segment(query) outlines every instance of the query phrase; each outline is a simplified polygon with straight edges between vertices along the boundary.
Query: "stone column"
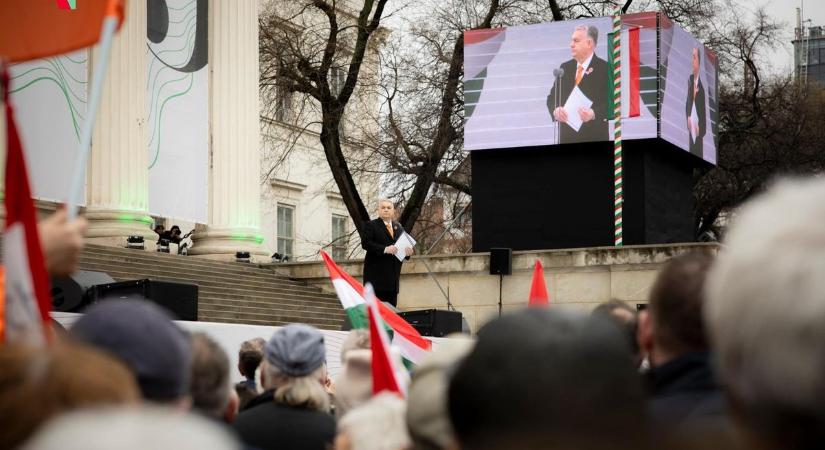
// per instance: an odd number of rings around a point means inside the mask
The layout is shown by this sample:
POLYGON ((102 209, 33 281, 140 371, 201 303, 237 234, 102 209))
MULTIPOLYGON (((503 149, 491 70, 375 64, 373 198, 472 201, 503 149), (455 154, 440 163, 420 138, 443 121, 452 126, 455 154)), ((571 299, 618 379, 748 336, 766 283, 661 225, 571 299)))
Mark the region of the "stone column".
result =
POLYGON ((234 259, 236 251, 248 251, 259 259, 268 255, 261 243, 259 206, 260 202, 259 121, 258 87, 259 73, 258 40, 258 1, 214 0, 209 2, 209 103, 211 146, 208 225, 204 231, 197 231, 193 236, 194 245, 189 254, 215 259, 234 259))
MULTIPOLYGON (((108 69, 104 80, 103 93, 93 133, 91 155, 87 173, 86 208, 86 217, 89 221, 88 241, 124 247, 127 236, 136 235, 145 236, 147 249, 153 249, 156 235, 151 228, 152 220, 148 213, 148 179, 146 137, 146 86, 147 72, 146 45, 147 21, 145 1, 129 1, 125 13, 126 19, 113 41, 108 69)), ((91 53, 90 68, 99 60, 99 51, 96 46, 91 53)))

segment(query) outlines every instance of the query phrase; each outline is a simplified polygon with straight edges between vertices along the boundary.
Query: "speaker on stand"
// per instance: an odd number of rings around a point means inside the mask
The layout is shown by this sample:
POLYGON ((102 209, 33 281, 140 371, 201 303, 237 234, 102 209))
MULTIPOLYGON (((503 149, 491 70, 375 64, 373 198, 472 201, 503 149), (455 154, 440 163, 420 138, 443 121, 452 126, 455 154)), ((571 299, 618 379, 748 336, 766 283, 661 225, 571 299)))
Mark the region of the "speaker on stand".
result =
POLYGON ((503 280, 503 276, 512 274, 512 248, 490 248, 490 274, 493 275, 499 274, 499 318, 502 314, 503 304, 502 300, 503 280))

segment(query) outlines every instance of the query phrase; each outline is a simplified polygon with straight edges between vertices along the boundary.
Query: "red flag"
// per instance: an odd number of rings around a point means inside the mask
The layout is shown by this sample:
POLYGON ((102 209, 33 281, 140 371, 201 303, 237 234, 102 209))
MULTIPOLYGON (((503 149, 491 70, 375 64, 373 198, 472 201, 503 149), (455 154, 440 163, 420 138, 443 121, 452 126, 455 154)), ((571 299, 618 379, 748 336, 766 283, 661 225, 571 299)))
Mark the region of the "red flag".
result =
POLYGON ((377 301, 372 290, 372 286, 368 284, 365 289, 365 295, 369 310, 369 318, 370 340, 372 355, 372 375, 373 387, 372 391, 374 395, 384 391, 389 391, 397 394, 403 397, 404 393, 396 375, 397 370, 390 354, 389 339, 383 326, 379 325, 379 320, 381 320, 381 315, 378 309, 377 301))
POLYGON ((545 307, 549 306, 549 299, 544 278, 543 266, 538 258, 535 263, 529 298, 528 306, 533 307, 545 307))
POLYGON ((633 27, 628 32, 629 68, 630 73, 629 78, 630 83, 629 90, 629 102, 630 102, 628 114, 629 117, 636 117, 640 116, 640 70, 639 27, 633 27))
POLYGON ((124 0, 88 0, 78 1, 75 9, 63 9, 53 0, 1 0, 0 5, 0 55, 12 62, 17 62, 57 55, 93 45, 100 39, 102 25, 105 17, 115 17, 121 25, 123 21, 124 0))
POLYGON ((0 341, 23 339, 33 343, 42 343, 46 341, 49 330, 51 299, 49 281, 39 240, 35 209, 31 195, 23 151, 16 127, 13 110, 9 100, 9 79, 7 68, 3 66, 1 81, 5 104, 7 143, 7 158, 5 172, 5 196, 6 222, 3 238, 3 262, 5 266, 5 286, 2 310, 4 314, 0 319, 0 327, 3 331, 0 341))

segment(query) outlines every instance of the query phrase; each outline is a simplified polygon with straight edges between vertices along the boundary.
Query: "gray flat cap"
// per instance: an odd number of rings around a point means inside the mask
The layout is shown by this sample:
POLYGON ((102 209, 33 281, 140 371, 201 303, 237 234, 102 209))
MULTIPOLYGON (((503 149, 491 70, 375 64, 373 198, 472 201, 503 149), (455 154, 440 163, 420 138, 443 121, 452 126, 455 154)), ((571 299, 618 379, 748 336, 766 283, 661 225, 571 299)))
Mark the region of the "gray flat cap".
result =
POLYGON ((304 324, 291 324, 280 328, 276 331, 266 344, 265 353, 266 361, 288 376, 299 377, 308 375, 321 366, 325 361, 325 348, 323 334, 315 328, 304 324))

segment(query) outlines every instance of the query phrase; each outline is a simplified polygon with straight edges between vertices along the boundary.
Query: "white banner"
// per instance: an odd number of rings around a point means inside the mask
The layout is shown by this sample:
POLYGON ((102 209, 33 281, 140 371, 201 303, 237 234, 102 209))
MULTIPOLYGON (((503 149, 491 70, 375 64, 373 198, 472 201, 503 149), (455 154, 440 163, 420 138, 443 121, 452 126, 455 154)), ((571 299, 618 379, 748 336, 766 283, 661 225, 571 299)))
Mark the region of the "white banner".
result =
POLYGON ((149 210, 150 214, 202 223, 207 221, 208 183, 208 83, 207 72, 208 2, 204 0, 168 0, 164 2, 149 1, 148 5, 147 30, 147 108, 147 139, 149 182, 149 210))
MULTIPOLYGON (((40 199, 65 202, 78 156, 79 137, 87 106, 88 51, 83 50, 50 58, 36 60, 12 66, 10 71, 11 83, 11 101, 14 108, 16 121, 26 159, 33 196, 40 199)), ((80 197, 85 200, 85 194, 80 197)))

